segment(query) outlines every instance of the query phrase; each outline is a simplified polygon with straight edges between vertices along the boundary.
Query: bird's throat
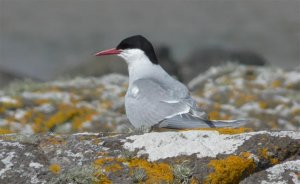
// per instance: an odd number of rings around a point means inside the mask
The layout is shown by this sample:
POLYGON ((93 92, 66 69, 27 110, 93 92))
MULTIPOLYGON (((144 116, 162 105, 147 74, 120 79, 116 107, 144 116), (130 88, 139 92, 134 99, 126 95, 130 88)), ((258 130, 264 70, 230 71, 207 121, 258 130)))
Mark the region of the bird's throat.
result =
POLYGON ((162 76, 166 73, 165 72, 160 66, 156 64, 152 64, 150 61, 149 63, 139 64, 132 63, 128 65, 129 81, 129 85, 133 83, 135 81, 139 79, 148 78, 155 78, 159 76, 163 77, 162 76))

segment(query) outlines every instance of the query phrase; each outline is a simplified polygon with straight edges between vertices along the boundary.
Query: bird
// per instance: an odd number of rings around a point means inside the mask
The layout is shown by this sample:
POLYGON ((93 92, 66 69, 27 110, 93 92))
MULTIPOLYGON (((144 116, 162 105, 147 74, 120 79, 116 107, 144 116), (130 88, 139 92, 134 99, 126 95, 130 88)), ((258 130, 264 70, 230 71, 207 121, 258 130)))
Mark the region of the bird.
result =
POLYGON ((245 120, 210 120, 207 113, 202 109, 197 106, 197 102, 193 99, 189 90, 184 84, 172 77, 160 66, 153 47, 150 41, 143 36, 139 35, 135 35, 124 39, 114 48, 102 51, 96 53, 95 56, 116 55, 124 59, 128 66, 129 81, 127 91, 125 97, 125 109, 126 115, 130 122, 136 129, 147 128, 187 129, 202 128, 206 128, 239 127, 245 125, 245 120))

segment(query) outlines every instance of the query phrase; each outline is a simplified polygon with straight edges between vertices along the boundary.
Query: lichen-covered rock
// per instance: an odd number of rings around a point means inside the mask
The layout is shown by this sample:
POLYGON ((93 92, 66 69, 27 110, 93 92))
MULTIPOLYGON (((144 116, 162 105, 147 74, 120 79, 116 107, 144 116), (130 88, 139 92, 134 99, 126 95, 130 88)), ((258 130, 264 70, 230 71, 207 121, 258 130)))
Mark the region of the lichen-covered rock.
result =
MULTIPOLYGON (((44 83, 40 83, 26 82, 13 84, 3 91, 0 91, 0 134, 11 133, 43 133, 47 132, 66 133, 71 133, 87 131, 90 132, 126 132, 132 128, 126 117, 124 107, 124 97, 127 89, 128 77, 116 74, 112 74, 98 78, 80 78, 60 80, 44 83)), ((300 100, 299 96, 300 84, 300 73, 299 68, 288 72, 278 68, 262 67, 250 67, 235 65, 224 65, 226 66, 215 67, 191 81, 190 86, 194 90, 193 95, 201 107, 208 112, 211 119, 247 119, 251 121, 246 125, 257 130, 267 129, 288 130, 298 130, 300 126, 300 100)))
POLYGON ((300 87, 300 69, 289 71, 265 67, 261 68, 240 66, 236 65, 228 65, 211 69, 191 82, 190 87, 194 89, 193 95, 201 107, 210 113, 210 119, 247 119, 251 120, 247 128, 229 129, 231 128, 175 131, 166 130, 142 134, 136 133, 129 133, 130 125, 125 115, 124 106, 124 96, 127 88, 128 78, 124 76, 114 74, 98 78, 77 78, 70 80, 59 80, 46 83, 39 83, 25 82, 13 84, 8 88, 0 92, 0 135, 0 166, 0 183, 144 183, 237 183, 241 182, 246 183, 295 183, 299 182, 300 136, 299 130, 300 122, 300 99, 298 94, 300 87), (278 129, 282 131, 259 131, 253 132, 252 128, 257 130, 268 129, 278 129), (74 133, 87 131, 91 133, 74 133))
POLYGON ((35 83, 27 82, 19 84, 14 84, 4 91, 0 92, 0 133, 34 133, 57 132, 62 133, 90 131, 91 132, 119 132, 126 131, 130 126, 124 112, 124 97, 125 96, 128 77, 114 74, 99 78, 77 78, 70 80, 62 80, 45 83, 35 83))
POLYGON ((280 164, 278 164, 267 169, 254 174, 251 176, 242 181, 241 184, 263 183, 267 184, 278 183, 293 183, 297 184, 300 183, 300 160, 298 157, 298 160, 287 161, 280 164))
POLYGON ((211 118, 216 119, 249 119, 253 121, 247 125, 253 128, 260 130, 264 129, 291 130, 298 130, 300 126, 300 98, 299 94, 300 88, 300 67, 287 71, 279 68, 267 67, 251 67, 229 64, 228 65, 210 68, 207 72, 198 76, 189 83, 189 87, 194 89, 194 94, 201 106, 210 113, 211 118))
POLYGON ((132 183, 136 182, 153 183, 226 183, 230 184, 239 183, 242 179, 244 183, 277 182, 294 182, 299 181, 299 172, 300 132, 291 131, 271 132, 265 131, 230 134, 221 129, 211 130, 198 130, 155 132, 140 134, 87 133, 69 134, 39 134, 33 135, 9 134, 0 136, 0 183, 122 183, 132 183))

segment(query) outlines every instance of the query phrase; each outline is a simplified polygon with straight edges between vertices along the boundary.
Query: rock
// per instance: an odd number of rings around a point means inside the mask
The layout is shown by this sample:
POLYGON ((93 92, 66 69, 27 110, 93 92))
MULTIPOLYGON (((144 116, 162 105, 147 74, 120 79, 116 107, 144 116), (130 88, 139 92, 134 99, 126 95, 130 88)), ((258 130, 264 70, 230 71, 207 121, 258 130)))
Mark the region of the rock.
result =
POLYGON ((160 182, 213 183, 238 183, 243 180, 243 183, 256 183, 260 181, 277 182, 284 182, 299 181, 299 174, 300 162, 299 158, 300 144, 300 132, 292 131, 280 131, 275 132, 265 131, 241 133, 243 129, 231 129, 231 133, 239 134, 228 134, 229 130, 219 129, 210 131, 206 130, 198 130, 155 132, 140 134, 135 133, 131 134, 96 133, 22 135, 18 134, 9 134, 0 136, 0 183, 91 183, 95 182, 102 183, 130 183, 137 182, 156 183, 160 182))
POLYGON ((70 80, 60 80, 47 83, 34 83, 14 85, 6 91, 0 97, 0 133, 18 132, 23 133, 41 133, 50 131, 63 133, 88 131, 93 132, 105 131, 112 132, 116 131, 118 132, 127 131, 131 127, 125 115, 124 104, 124 99, 128 78, 120 75, 113 74, 100 78, 77 78, 70 80))
POLYGON ((28 80, 41 81, 36 78, 30 77, 31 76, 22 75, 16 72, 14 72, 1 68, 0 71, 0 89, 1 89, 8 86, 11 82, 18 81, 19 81, 25 78, 28 80))
POLYGON ((299 175, 300 171, 300 161, 298 157, 298 160, 287 161, 283 163, 279 164, 278 164, 267 169, 254 174, 251 176, 242 181, 241 184, 245 184, 250 183, 248 184, 257 183, 278 183, 282 182, 291 183, 300 183, 300 179, 299 175))
POLYGON ((193 79, 188 86, 194 91, 194 95, 202 108, 210 113, 211 119, 248 119, 252 121, 246 126, 259 130, 265 129, 296 130, 300 128, 300 99, 298 94, 300 87, 300 69, 286 70, 270 67, 243 66, 234 64, 228 64, 210 68, 207 72, 193 79))
MULTIPOLYGON (((91 132, 128 132, 132 127, 126 118, 124 106, 124 96, 127 89, 128 77, 116 74, 112 74, 101 77, 79 77, 71 79, 61 79, 45 83, 28 82, 14 83, 0 92, 0 133, 44 133, 49 132, 62 133, 91 132)), ((296 69, 288 71, 277 68, 263 67, 250 67, 230 64, 211 68, 205 73, 200 75, 190 82, 189 85, 193 90, 192 94, 200 107, 208 113, 211 119, 245 119, 250 120, 247 127, 257 130, 269 129, 286 130, 298 130, 300 126, 300 99, 298 94, 300 87, 300 71, 296 69)))

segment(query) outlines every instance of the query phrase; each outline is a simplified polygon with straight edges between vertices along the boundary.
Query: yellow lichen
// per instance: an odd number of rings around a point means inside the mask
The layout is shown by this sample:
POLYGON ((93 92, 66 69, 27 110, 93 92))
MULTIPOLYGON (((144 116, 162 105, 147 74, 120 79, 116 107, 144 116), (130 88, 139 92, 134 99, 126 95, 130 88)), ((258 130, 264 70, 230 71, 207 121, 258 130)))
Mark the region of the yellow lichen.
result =
POLYGON ((297 109, 293 109, 291 113, 292 113, 293 117, 295 116, 299 116, 300 114, 300 108, 295 108, 297 109))
POLYGON ((266 159, 268 159, 269 158, 268 151, 266 148, 264 148, 260 150, 260 156, 261 156, 266 159))
POLYGON ((3 134, 8 134, 13 132, 7 129, 0 128, 0 135, 3 134))
POLYGON ((122 169, 123 168, 119 165, 121 164, 115 163, 113 164, 112 164, 108 166, 105 168, 106 172, 115 172, 122 169))
POLYGON ((152 163, 142 159, 134 159, 116 158, 108 157, 106 158, 100 158, 95 160, 94 163, 95 165, 100 167, 104 169, 105 172, 114 172, 119 170, 122 169, 121 163, 122 165, 127 165, 131 169, 131 173, 134 172, 134 169, 139 168, 144 169, 147 175, 147 178, 145 182, 150 184, 155 183, 163 182, 168 183, 172 183, 173 181, 173 173, 172 169, 170 165, 165 163, 152 163))
POLYGON ((36 99, 32 101, 34 102, 33 103, 36 105, 40 105, 47 104, 51 102, 51 100, 47 99, 36 99))
POLYGON ((111 182, 108 177, 106 175, 102 174, 98 175, 97 174, 97 178, 100 180, 95 184, 112 184, 112 180, 111 182))
POLYGON ((61 166, 58 164, 54 164, 50 165, 48 169, 50 169, 48 170, 55 174, 56 174, 60 173, 61 169, 61 166))
POLYGON ((232 155, 233 156, 228 156, 227 158, 219 160, 211 160, 208 165, 213 168, 214 168, 214 172, 210 174, 209 175, 206 180, 205 183, 214 184, 236 184, 240 182, 243 178, 245 176, 250 174, 254 172, 256 166, 253 160, 253 159, 246 158, 242 156, 238 156, 232 155))
POLYGON ((104 100, 101 102, 101 106, 105 109, 111 109, 113 104, 112 103, 112 102, 108 100, 104 100))
POLYGON ((209 114, 209 119, 212 120, 221 119, 221 116, 219 112, 217 111, 211 111, 209 114))
POLYGON ((190 182, 190 184, 199 184, 200 183, 197 179, 193 177, 190 182))
POLYGON ((273 165, 278 164, 276 163, 280 163, 279 162, 278 158, 272 158, 274 157, 270 155, 268 149, 266 148, 262 148, 264 149, 260 149, 259 152, 259 156, 262 157, 267 160, 273 165))
POLYGON ((172 183, 174 178, 172 169, 170 165, 165 163, 152 163, 142 159, 133 159, 129 161, 129 167, 134 168, 140 168, 144 169, 147 175, 146 183, 150 183, 148 184, 163 182, 168 183, 172 183))
POLYGON ((246 158, 252 158, 252 156, 253 154, 249 152, 241 152, 240 155, 246 158))
POLYGON ((264 101, 260 101, 259 104, 260 108, 263 109, 267 109, 268 108, 268 104, 264 101))
POLYGON ((279 160, 277 158, 273 158, 271 159, 270 160, 271 164, 274 165, 279 163, 279 160))
MULTIPOLYGON (((115 172, 122 169, 121 163, 126 160, 122 158, 117 158, 107 157, 105 158, 100 158, 95 160, 94 163, 95 167, 98 168, 102 169, 106 172, 115 172)), ((107 177, 104 173, 99 173, 97 177, 99 180, 100 181, 96 183, 98 184, 110 184, 112 183, 107 177)))
POLYGON ((276 88, 281 87, 282 86, 282 82, 280 80, 276 80, 271 83, 271 87, 276 88))
POLYGON ((72 119, 72 117, 76 115, 77 114, 77 110, 76 112, 75 108, 66 106, 65 107, 61 107, 65 105, 60 105, 59 109, 61 109, 62 110, 58 110, 57 113, 50 117, 45 123, 45 127, 48 129, 50 129, 57 125, 61 124, 68 121, 72 119))
POLYGON ((101 167, 107 172, 114 172, 119 170, 123 168, 121 166, 120 164, 124 161, 126 160, 122 158, 117 158, 107 157, 105 158, 100 158, 95 160, 94 163, 96 166, 100 166, 101 167))
POLYGON ((22 101, 18 98, 11 98, 16 102, 0 102, 0 114, 6 112, 6 110, 17 109, 22 107, 23 105, 22 101))
POLYGON ((94 163, 97 165, 102 165, 106 163, 110 163, 114 161, 116 159, 114 158, 108 157, 106 158, 100 158, 95 160, 94 163))
POLYGON ((254 131, 250 128, 247 128, 242 127, 238 128, 205 128, 189 129, 183 131, 192 130, 198 130, 213 131, 217 131, 221 134, 239 134, 247 132, 249 132, 254 131))
POLYGON ((237 91, 239 92, 235 95, 234 100, 235 98, 234 102, 237 107, 239 107, 247 103, 254 101, 257 97, 251 94, 248 94, 241 91, 237 91))
POLYGON ((56 126, 64 123, 69 121, 72 122, 72 130, 74 131, 78 131, 82 127, 82 123, 88 121, 90 121, 95 113, 95 111, 89 108, 85 107, 78 108, 75 106, 63 104, 59 104, 57 108, 57 112, 53 115, 46 121, 43 123, 43 127, 41 127, 42 131, 46 131, 50 130, 56 126))

